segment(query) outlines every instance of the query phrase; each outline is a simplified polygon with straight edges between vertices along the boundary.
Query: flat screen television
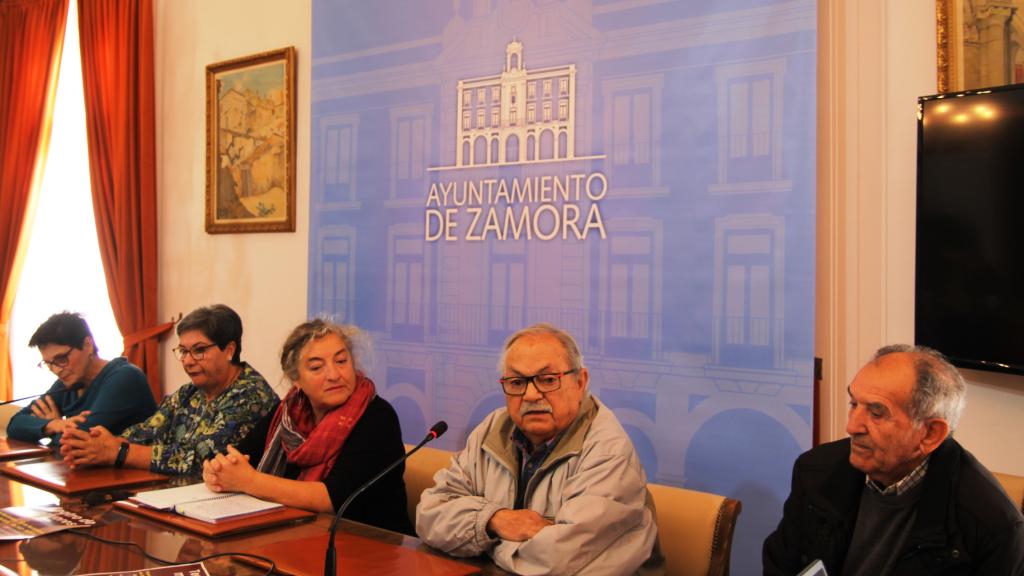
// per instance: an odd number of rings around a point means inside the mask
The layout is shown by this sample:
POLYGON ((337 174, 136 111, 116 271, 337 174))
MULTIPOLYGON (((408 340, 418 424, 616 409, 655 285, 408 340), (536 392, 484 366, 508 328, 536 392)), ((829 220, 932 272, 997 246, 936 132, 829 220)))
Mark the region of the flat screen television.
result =
POLYGON ((919 98, 917 188, 915 333, 917 343, 935 348, 947 355, 954 364, 968 368, 1024 374, 1024 84, 919 98))

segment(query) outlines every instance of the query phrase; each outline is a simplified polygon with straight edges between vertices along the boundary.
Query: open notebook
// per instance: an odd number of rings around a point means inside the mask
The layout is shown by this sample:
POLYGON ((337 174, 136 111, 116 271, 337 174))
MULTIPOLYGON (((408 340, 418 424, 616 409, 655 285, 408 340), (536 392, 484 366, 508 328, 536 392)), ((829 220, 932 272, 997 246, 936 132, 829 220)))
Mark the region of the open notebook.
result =
POLYGON ((131 498, 130 501, 149 508, 165 511, 173 511, 184 516, 209 523, 215 523, 282 509, 284 505, 259 499, 240 493, 218 493, 210 490, 202 483, 187 486, 143 492, 131 498))

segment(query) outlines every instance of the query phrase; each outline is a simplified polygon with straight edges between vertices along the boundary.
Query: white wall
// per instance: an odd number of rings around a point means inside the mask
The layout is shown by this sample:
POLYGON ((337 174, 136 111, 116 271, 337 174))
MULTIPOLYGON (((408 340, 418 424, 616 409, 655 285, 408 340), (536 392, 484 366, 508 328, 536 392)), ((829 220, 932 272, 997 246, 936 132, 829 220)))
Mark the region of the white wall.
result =
MULTIPOLYGON (((311 9, 310 1, 248 0, 155 0, 156 109, 160 279, 159 314, 165 319, 207 304, 224 303, 235 309, 244 320, 243 356, 276 387, 281 375, 277 355, 285 337, 306 315, 309 172, 311 9), (208 235, 205 231, 205 67, 209 64, 291 45, 297 48, 297 230, 293 233, 208 235)), ((166 392, 173 390, 188 380, 169 350, 178 340, 173 334, 163 342, 163 374, 166 392)))
MULTIPOLYGON (((819 142, 817 355, 824 359, 824 386, 821 406, 825 439, 845 437, 847 383, 877 348, 886 343, 913 342, 914 251, 915 247, 916 97, 936 93, 935 0, 819 0, 819 142)), ((1024 475, 1024 456, 1008 439, 1024 438, 1024 378, 968 370, 968 406, 956 437, 992 470, 1024 475)))

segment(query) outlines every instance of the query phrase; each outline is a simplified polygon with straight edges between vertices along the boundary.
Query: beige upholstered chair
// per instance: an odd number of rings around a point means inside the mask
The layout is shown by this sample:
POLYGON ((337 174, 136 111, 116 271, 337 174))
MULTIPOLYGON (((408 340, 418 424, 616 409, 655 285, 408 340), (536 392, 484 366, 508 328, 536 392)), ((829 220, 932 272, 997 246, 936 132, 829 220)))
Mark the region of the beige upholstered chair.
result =
POLYGON ((6 438, 7 434, 6 433, 7 427, 11 419, 22 407, 14 404, 0 405, 0 437, 6 438))
MULTIPOLYGON (((449 451, 427 447, 423 447, 406 461, 405 466, 404 480, 406 486, 408 511, 411 522, 415 526, 416 507, 424 490, 433 486, 433 476, 439 470, 447 467, 450 463, 453 453, 449 451)), ((406 445, 406 450, 412 449, 412 445, 406 445)))
POLYGON ((1024 511, 1024 476, 1019 476, 1001 473, 993 473, 1013 502, 1018 508, 1024 511))
POLYGON ((740 501, 709 493, 649 483, 648 487, 656 505, 659 540, 666 562, 668 576, 724 576, 729 574, 729 563, 733 536, 737 519, 742 507, 740 501))

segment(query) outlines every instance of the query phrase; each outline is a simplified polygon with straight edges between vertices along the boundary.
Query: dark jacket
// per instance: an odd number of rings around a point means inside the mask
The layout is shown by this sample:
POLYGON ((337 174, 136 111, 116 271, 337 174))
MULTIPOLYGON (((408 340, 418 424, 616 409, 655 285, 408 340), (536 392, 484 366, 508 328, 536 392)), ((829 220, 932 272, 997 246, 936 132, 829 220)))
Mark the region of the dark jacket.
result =
MULTIPOLYGON (((1024 518, 1006 496, 994 478, 974 457, 949 437, 931 456, 913 526, 892 573, 902 576, 1004 575, 1024 576, 1024 518)), ((764 575, 794 575, 816 558, 823 560, 830 576, 841 576, 846 554, 852 538, 866 476, 849 465, 850 440, 846 439, 817 447, 800 456, 794 466, 791 492, 784 505, 784 515, 777 529, 763 542, 764 575)))
MULTIPOLYGON (((335 510, 360 486, 404 454, 404 449, 398 417, 391 405, 378 395, 368 403, 365 411, 348 436, 332 468, 323 482, 326 487, 335 510)), ((408 516, 406 491, 404 481, 404 464, 400 464, 388 474, 355 498, 346 512, 344 518, 407 534, 413 534, 412 525, 408 516)), ((259 421, 251 432, 237 447, 239 451, 250 456, 250 462, 255 466, 262 457, 275 408, 259 421)), ((287 464, 284 477, 295 480, 301 471, 297 465, 287 464)))

